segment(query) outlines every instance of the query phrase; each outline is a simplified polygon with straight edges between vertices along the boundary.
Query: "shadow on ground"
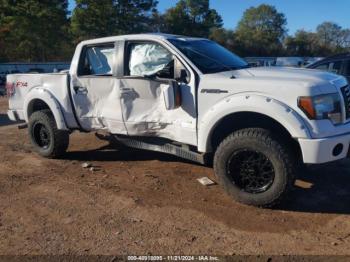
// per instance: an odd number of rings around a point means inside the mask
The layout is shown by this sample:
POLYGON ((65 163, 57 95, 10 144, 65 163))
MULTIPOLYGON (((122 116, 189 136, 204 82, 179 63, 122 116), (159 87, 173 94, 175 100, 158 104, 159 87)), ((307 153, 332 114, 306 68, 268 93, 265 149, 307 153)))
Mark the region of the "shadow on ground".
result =
POLYGON ((0 114, 0 127, 5 126, 12 125, 20 123, 19 122, 15 122, 10 120, 7 115, 8 114, 0 114))
POLYGON ((287 204, 283 207, 281 209, 293 211, 309 212, 316 213, 327 213, 350 214, 350 160, 342 160, 326 164, 311 166, 308 167, 298 175, 298 180, 294 191, 292 192, 291 197, 287 204))
POLYGON ((163 153, 144 150, 136 149, 125 147, 121 145, 109 145, 96 149, 92 150, 80 151, 71 151, 66 153, 63 158, 67 160, 92 161, 146 161, 157 160, 167 162, 173 162, 190 163, 195 165, 199 165, 197 163, 171 155, 163 153))
MULTIPOLYGON (((294 189, 291 193, 288 201, 280 205, 277 209, 279 210, 303 212, 316 213, 327 213, 350 214, 350 160, 343 160, 337 162, 326 164, 306 167, 302 172, 298 174, 298 179, 294 189)), ((68 152, 64 158, 68 160, 91 161, 145 161, 156 160, 168 162, 183 162, 197 165, 197 164, 174 156, 162 153, 134 149, 122 147, 116 148, 116 145, 108 145, 95 150, 68 152)))

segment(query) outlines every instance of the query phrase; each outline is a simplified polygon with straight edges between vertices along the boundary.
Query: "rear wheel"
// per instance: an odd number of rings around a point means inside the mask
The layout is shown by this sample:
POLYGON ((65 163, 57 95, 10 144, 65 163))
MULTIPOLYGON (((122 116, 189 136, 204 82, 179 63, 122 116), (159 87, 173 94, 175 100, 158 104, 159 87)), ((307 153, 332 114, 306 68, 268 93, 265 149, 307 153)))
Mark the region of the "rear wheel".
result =
POLYGON ((54 117, 50 110, 43 110, 41 111, 36 111, 30 116, 28 126, 28 130, 32 145, 34 146, 35 151, 39 153, 42 156, 49 158, 57 158, 63 155, 66 151, 68 147, 69 141, 69 135, 68 131, 62 130, 58 130, 56 124, 54 117))
POLYGON ((214 169, 219 182, 234 199, 245 204, 264 207, 270 207, 275 205, 285 198, 292 187, 294 182, 294 172, 292 155, 284 148, 279 140, 273 137, 271 133, 267 130, 256 128, 250 128, 237 131, 228 136, 218 147, 214 157, 214 169))

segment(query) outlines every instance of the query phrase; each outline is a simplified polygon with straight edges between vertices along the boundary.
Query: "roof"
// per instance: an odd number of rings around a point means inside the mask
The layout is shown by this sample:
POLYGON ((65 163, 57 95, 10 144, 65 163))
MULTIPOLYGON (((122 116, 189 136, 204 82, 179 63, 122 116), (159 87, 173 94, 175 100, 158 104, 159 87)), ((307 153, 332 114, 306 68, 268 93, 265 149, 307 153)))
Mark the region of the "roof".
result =
POLYGON ((64 64, 64 65, 72 63, 70 61, 66 61, 65 63, 65 61, 53 62, 20 62, 14 61, 16 62, 10 62, 0 63, 0 66, 4 65, 8 66, 9 65, 59 65, 57 64, 61 65, 64 64))
POLYGON ((342 53, 330 56, 327 57, 321 60, 317 61, 318 62, 322 62, 335 59, 339 59, 350 58, 350 52, 345 52, 347 53, 342 53))
POLYGON ((350 57, 350 52, 344 52, 346 53, 342 53, 326 57, 325 59, 332 59, 337 58, 350 57))
POLYGON ((159 40, 172 39, 180 38, 193 39, 204 39, 202 38, 192 37, 179 35, 160 33, 145 33, 143 34, 131 34, 115 36, 105 37, 82 41, 80 44, 89 44, 98 43, 111 42, 119 40, 124 40, 131 39, 135 40, 140 39, 144 39, 155 38, 159 40))
POLYGON ((329 56, 320 60, 314 61, 316 62, 311 63, 306 66, 308 68, 313 68, 313 67, 323 63, 326 62, 331 61, 335 59, 346 59, 350 58, 350 52, 345 52, 347 53, 340 53, 335 55, 329 56))

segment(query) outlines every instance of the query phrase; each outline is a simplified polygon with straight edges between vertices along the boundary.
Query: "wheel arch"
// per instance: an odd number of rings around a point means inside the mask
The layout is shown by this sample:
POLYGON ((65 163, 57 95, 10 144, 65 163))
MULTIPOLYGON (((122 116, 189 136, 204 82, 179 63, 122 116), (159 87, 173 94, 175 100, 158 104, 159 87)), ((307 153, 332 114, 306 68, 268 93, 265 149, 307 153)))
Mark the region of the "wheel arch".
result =
POLYGON ((68 130, 60 105, 56 98, 47 90, 42 88, 34 88, 27 94, 24 103, 24 111, 25 121, 28 122, 31 115, 33 113, 40 110, 49 109, 52 113, 54 117, 58 130, 68 130))
POLYGON ((220 103, 206 113, 199 124, 198 141, 198 150, 201 152, 212 152, 224 137, 236 130, 244 128, 255 127, 260 127, 275 130, 274 132, 284 135, 294 143, 300 149, 299 144, 295 138, 309 138, 310 134, 307 126, 299 114, 286 105, 277 100, 263 96, 257 95, 245 95, 247 96, 232 97, 220 102, 220 103))

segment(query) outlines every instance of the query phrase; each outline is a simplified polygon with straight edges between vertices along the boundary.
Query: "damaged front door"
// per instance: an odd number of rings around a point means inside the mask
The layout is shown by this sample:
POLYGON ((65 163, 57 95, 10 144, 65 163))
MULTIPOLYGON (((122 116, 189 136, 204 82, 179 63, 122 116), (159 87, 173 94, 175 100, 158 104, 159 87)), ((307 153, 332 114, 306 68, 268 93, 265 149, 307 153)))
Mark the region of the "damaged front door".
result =
POLYGON ((183 106, 168 111, 164 100, 163 91, 172 85, 174 81, 174 67, 175 57, 170 51, 158 43, 149 41, 144 42, 127 42, 126 47, 124 75, 121 79, 120 85, 122 110, 127 131, 129 135, 142 136, 154 136, 163 137, 190 144, 196 144, 196 138, 195 106, 190 85, 182 83, 179 88, 183 94, 184 99, 183 106))
POLYGON ((126 133, 121 110, 120 99, 119 79, 114 76, 114 70, 116 51, 114 44, 108 44, 89 46, 84 47, 82 51, 78 68, 76 75, 72 75, 71 86, 71 92, 77 116, 81 126, 86 130, 95 130, 106 129, 113 133, 122 134, 126 133))

